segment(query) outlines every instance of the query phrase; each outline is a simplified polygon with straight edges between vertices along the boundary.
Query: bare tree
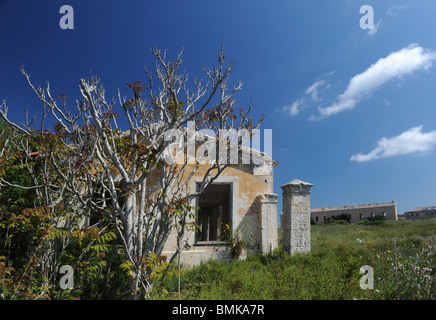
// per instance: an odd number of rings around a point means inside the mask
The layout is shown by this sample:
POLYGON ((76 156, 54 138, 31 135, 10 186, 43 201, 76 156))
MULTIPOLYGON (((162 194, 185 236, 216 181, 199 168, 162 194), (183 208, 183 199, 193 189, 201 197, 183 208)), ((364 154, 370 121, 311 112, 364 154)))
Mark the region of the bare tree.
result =
MULTIPOLYGON (((182 250, 181 244, 188 217, 193 214, 193 200, 213 182, 229 164, 231 155, 227 150, 229 137, 211 136, 206 133, 232 129, 237 130, 258 128, 263 118, 256 122, 249 116, 251 105, 245 110, 236 108, 234 96, 242 87, 241 81, 230 88, 227 79, 235 63, 224 66, 224 51, 222 45, 218 55, 218 64, 208 68, 202 68, 207 80, 194 80, 192 85, 188 84, 188 75, 179 71, 183 59, 180 53, 175 60, 167 60, 166 53, 156 48, 151 50, 156 60, 155 73, 145 68, 147 85, 138 81, 128 84, 131 94, 130 98, 122 97, 119 91, 117 99, 108 100, 98 78, 81 79, 79 86, 82 100, 75 102, 75 111, 67 106, 67 96, 52 97, 49 84, 44 88, 33 86, 28 73, 21 67, 21 71, 29 85, 43 105, 42 120, 38 129, 32 129, 32 120, 22 127, 8 119, 6 101, 0 109, 0 115, 16 132, 27 138, 21 141, 42 141, 35 149, 27 148, 11 136, 1 149, 2 155, 6 156, 8 145, 15 144, 26 153, 28 158, 40 157, 46 165, 46 170, 29 167, 35 179, 33 188, 38 189, 46 205, 55 206, 66 199, 72 215, 90 215, 95 209, 103 212, 109 220, 116 223, 118 234, 122 241, 126 260, 125 266, 131 274, 129 288, 133 299, 138 297, 138 287, 145 288, 145 295, 151 291, 152 276, 162 264, 159 258, 172 229, 176 229, 178 242, 177 249, 170 261, 182 250), (192 158, 198 150, 201 140, 220 143, 220 148, 225 143, 224 161, 217 156, 223 156, 223 149, 218 149, 218 144, 211 144, 212 148, 203 148, 202 159, 192 158), (44 120, 47 115, 53 116, 57 121, 53 133, 44 128, 44 120), (196 190, 190 190, 189 183, 194 176, 198 177, 202 165, 207 170, 201 170, 201 181, 196 190), (122 111, 122 118, 115 111, 118 103, 122 111), (121 127, 122 119, 128 127, 121 127)), ((20 187, 1 179, 1 186, 20 187)), ((244 143, 244 139, 237 139, 238 149, 244 143)))

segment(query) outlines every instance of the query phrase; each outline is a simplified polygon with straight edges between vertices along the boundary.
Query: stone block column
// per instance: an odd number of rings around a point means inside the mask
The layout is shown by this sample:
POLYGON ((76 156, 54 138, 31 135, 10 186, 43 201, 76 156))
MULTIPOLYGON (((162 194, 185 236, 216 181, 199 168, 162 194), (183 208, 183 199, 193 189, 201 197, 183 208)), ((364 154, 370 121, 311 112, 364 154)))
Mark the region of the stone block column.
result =
POLYGON ((260 200, 261 208, 260 212, 261 244, 261 253, 268 253, 277 248, 278 244, 278 235, 277 231, 278 227, 277 222, 277 203, 278 195, 274 194, 265 194, 260 196, 260 200))
POLYGON ((283 211, 281 221, 283 232, 283 250, 291 254, 296 252, 307 253, 310 251, 310 188, 314 185, 297 179, 281 186, 283 194, 283 211))

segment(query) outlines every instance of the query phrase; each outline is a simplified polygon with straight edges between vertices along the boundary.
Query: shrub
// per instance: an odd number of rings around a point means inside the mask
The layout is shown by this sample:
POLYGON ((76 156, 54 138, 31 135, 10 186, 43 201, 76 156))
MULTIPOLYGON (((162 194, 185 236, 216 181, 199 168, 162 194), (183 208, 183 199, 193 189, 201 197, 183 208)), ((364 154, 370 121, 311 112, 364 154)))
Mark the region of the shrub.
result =
POLYGON ((342 214, 340 215, 333 217, 335 218, 330 218, 322 224, 346 224, 350 223, 350 217, 346 214, 342 214))
POLYGON ((351 223, 346 220, 338 219, 340 220, 333 219, 335 220, 329 220, 325 222, 324 223, 324 224, 337 225, 346 225, 351 223))
POLYGON ((385 225, 385 217, 381 216, 377 216, 375 217, 366 219, 360 220, 362 221, 357 222, 357 224, 362 225, 385 225))
POLYGON ((228 243, 228 249, 231 257, 234 259, 241 257, 243 250, 247 248, 247 241, 244 240, 242 232, 238 230, 233 233, 233 234, 229 236, 228 243))

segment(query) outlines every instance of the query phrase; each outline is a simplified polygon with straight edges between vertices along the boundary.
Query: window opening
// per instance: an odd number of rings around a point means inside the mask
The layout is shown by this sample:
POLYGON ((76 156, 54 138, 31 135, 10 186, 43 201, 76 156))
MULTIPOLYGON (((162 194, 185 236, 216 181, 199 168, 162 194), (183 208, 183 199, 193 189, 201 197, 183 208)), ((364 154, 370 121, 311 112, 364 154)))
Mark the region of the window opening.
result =
POLYGON ((231 216, 230 212, 231 204, 231 184, 212 184, 207 187, 204 193, 199 196, 198 203, 198 212, 197 221, 199 228, 196 235, 197 242, 210 242, 225 241, 228 239, 231 229, 231 216))

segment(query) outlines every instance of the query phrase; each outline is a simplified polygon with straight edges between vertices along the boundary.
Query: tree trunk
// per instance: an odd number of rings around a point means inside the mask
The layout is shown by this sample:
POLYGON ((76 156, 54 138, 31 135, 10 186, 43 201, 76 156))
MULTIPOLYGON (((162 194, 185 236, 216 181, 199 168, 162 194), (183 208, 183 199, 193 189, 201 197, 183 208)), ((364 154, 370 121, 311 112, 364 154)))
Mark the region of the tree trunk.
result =
POLYGON ((136 266, 137 262, 137 254, 135 254, 135 250, 134 241, 135 235, 134 220, 135 212, 136 194, 129 194, 126 200, 125 207, 125 218, 124 233, 126 252, 126 259, 134 264, 134 277, 129 277, 129 293, 128 299, 137 300, 137 280, 139 276, 136 266))
POLYGON ((134 237, 135 233, 134 222, 135 210, 136 194, 131 194, 126 198, 125 211, 125 219, 124 231, 125 243, 127 255, 128 260, 134 263, 137 262, 134 260, 138 257, 135 257, 134 242, 134 237))

